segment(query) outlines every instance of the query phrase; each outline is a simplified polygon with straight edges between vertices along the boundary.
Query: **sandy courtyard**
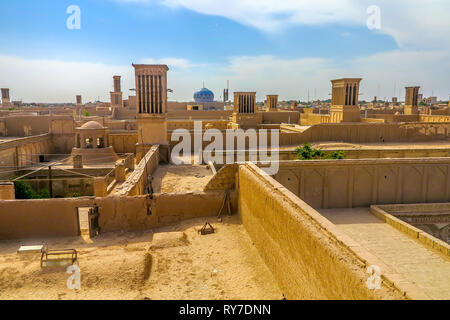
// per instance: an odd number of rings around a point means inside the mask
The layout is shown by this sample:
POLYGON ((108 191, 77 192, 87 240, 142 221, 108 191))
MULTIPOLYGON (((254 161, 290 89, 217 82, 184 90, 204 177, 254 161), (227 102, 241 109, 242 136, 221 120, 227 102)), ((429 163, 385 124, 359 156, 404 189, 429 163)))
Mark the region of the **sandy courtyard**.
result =
POLYGON ((239 220, 238 216, 225 217, 221 224, 213 218, 208 219, 216 229, 216 233, 202 236, 197 232, 202 226, 206 219, 189 220, 174 226, 140 232, 115 232, 102 234, 91 241, 86 241, 80 238, 66 238, 0 242, 0 299, 239 299, 282 299, 282 294, 239 220), (70 275, 65 272, 65 268, 54 270, 41 269, 39 254, 26 258, 20 257, 16 252, 20 245, 29 245, 47 243, 51 249, 75 248, 78 252, 78 262, 81 272, 81 290, 67 290, 66 281, 70 275))
POLYGON ((160 165, 153 175, 153 181, 152 183, 153 191, 157 193, 183 193, 195 191, 203 191, 204 188, 213 176, 211 169, 207 166, 203 165, 160 165))

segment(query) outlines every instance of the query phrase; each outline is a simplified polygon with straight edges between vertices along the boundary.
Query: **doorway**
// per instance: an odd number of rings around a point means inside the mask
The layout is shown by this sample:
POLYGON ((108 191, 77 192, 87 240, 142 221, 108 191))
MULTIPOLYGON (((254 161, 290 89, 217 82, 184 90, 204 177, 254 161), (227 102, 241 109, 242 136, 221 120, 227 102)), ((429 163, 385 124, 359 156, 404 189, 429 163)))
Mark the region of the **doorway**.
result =
POLYGON ((98 206, 95 205, 91 207, 77 207, 78 225, 79 235, 86 237, 92 238, 98 236, 100 232, 99 221, 99 213, 98 206))

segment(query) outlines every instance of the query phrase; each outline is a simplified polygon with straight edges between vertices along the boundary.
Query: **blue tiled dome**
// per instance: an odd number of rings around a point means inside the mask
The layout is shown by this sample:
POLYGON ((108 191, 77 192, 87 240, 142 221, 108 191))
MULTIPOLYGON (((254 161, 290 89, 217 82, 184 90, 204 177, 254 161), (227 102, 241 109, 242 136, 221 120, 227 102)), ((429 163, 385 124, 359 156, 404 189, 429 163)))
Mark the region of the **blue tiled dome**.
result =
POLYGON ((194 93, 194 101, 197 102, 214 102, 214 96, 213 92, 206 88, 202 88, 201 90, 194 93))

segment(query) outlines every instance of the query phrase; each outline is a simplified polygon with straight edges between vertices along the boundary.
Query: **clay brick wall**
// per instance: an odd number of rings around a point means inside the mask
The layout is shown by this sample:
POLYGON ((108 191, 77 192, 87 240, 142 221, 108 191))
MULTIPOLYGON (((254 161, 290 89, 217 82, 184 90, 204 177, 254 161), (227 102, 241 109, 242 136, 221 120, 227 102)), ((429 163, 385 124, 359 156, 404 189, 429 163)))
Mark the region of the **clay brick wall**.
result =
MULTIPOLYGON (((168 225, 187 219, 202 217, 216 217, 223 204, 225 193, 212 191, 204 193, 168 194, 154 194, 152 198, 146 195, 140 196, 130 196, 90 197, 59 199, 27 200, 0 200, 0 240, 6 240, 45 237, 71 237, 79 235, 77 212, 77 207, 90 207, 96 204, 99 208, 99 224, 102 232, 115 231, 135 231, 168 225)), ((237 193, 233 191, 230 195, 232 211, 237 212, 237 193)), ((227 214, 227 207, 225 207, 221 214, 227 214)))
POLYGON ((159 145, 158 145, 150 147, 151 148, 135 168, 128 178, 122 185, 117 188, 116 194, 120 196, 128 196, 141 195, 146 193, 146 187, 148 184, 148 178, 158 167, 160 158, 159 153, 159 145))
POLYGON ((138 141, 138 137, 137 132, 115 132, 109 134, 109 141, 111 146, 113 146, 115 152, 120 154, 121 153, 135 153, 136 149, 136 145, 138 141))
POLYGON ((289 299, 378 299, 382 298, 395 299, 402 299, 400 291, 384 280, 381 289, 374 291, 368 290, 365 284, 367 277, 365 270, 370 261, 360 258, 356 252, 367 254, 365 250, 342 233, 330 222, 270 177, 263 175, 260 169, 251 164, 239 166, 239 196, 238 201, 239 213, 243 223, 263 259, 273 274, 285 296, 289 299))
POLYGON ((368 207, 373 204, 385 204, 446 202, 450 200, 450 158, 412 158, 410 159, 380 159, 291 161, 280 162, 280 167, 275 179, 314 208, 333 208, 368 207))
POLYGON ((230 190, 235 189, 236 185, 236 177, 238 165, 236 164, 227 164, 222 167, 213 177, 204 188, 204 191, 221 190, 230 190))
POLYGON ((335 141, 352 142, 410 142, 427 141, 446 140, 450 135, 450 123, 391 123, 381 124, 359 123, 343 123, 339 124, 321 124, 313 126, 309 128, 299 135, 301 142, 335 141))

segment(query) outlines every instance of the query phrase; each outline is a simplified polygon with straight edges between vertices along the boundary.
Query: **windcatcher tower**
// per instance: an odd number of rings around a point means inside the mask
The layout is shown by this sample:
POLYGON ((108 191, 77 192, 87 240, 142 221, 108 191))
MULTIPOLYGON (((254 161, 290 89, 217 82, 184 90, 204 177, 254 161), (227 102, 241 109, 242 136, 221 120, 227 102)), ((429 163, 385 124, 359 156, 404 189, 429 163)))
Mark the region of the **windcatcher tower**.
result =
POLYGON ((278 99, 278 95, 267 95, 266 98, 266 110, 267 112, 272 111, 277 111, 278 99))
POLYGON ((406 87, 406 96, 405 100, 404 113, 405 115, 409 115, 418 114, 418 109, 419 91, 420 87, 418 86, 414 86, 416 87, 406 87))
POLYGON ((4 107, 9 107, 10 105, 10 101, 9 88, 1 88, 1 94, 2 100, 1 100, 3 108, 4 107))
POLYGON ((136 89, 137 117, 138 131, 137 156, 138 160, 150 149, 152 145, 160 144, 160 150, 168 154, 167 121, 167 72, 169 69, 167 65, 156 65, 134 64, 135 72, 136 89))
POLYGON ((81 95, 77 95, 76 98, 76 104, 77 106, 81 106, 82 104, 82 97, 81 95))
POLYGON ((256 100, 256 92, 234 92, 234 107, 232 121, 232 129, 243 128, 256 127, 260 121, 258 121, 259 117, 255 112, 256 100))
POLYGON ((331 119, 331 123, 352 122, 360 122, 359 94, 359 86, 362 79, 360 78, 344 78, 342 79, 332 80, 332 99, 330 113, 331 119))
POLYGON ((111 106, 115 107, 119 107, 123 106, 123 102, 122 101, 123 97, 121 89, 121 76, 116 76, 118 75, 114 76, 113 77, 114 91, 112 92, 110 92, 111 106))
POLYGON ((229 81, 227 81, 227 87, 228 88, 224 89, 223 99, 223 102, 228 102, 229 98, 229 81))

